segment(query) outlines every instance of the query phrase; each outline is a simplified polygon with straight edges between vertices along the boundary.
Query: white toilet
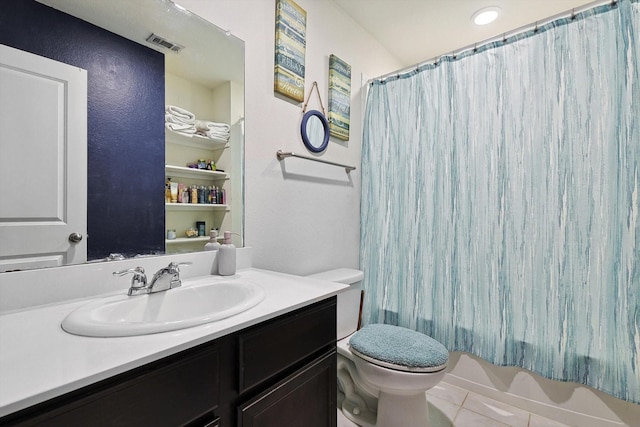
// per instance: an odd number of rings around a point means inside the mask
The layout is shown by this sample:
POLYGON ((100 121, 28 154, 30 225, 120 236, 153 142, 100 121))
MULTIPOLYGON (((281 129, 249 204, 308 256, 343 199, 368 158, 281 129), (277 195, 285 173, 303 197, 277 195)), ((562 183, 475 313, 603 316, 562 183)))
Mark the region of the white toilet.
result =
POLYGON ((363 427, 428 427, 428 415, 425 391, 433 387, 443 378, 449 355, 445 347, 426 335, 401 327, 380 324, 368 325, 357 332, 361 294, 361 282, 364 277, 363 271, 343 268, 315 274, 308 277, 351 285, 349 289, 337 296, 338 406, 347 418, 363 427))

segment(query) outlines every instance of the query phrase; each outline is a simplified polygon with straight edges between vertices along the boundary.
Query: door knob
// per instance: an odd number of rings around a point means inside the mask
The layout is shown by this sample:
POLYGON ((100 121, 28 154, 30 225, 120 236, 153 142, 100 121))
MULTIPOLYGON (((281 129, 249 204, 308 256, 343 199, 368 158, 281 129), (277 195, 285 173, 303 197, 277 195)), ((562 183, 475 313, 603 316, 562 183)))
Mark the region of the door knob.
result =
POLYGON ((73 243, 77 243, 81 241, 83 237, 82 234, 76 233, 75 232, 70 234, 68 240, 73 243))

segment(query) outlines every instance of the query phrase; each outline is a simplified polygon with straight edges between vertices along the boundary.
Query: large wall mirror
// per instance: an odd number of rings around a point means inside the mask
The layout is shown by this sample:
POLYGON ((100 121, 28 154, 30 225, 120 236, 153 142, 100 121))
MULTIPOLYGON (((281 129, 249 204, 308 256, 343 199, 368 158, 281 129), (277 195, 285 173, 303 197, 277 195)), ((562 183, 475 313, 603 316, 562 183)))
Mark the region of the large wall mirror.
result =
MULTIPOLYGON (((37 136, 49 131, 2 133, 1 149, 15 157, 3 162, 17 164, 9 178, 13 184, 2 183, 0 213, 0 272, 87 262, 108 261, 112 253, 128 257, 202 250, 207 237, 187 238, 188 231, 204 221, 207 229, 233 230, 242 240, 244 217, 243 195, 244 141, 244 42, 169 0, 7 0, 0 15, 0 45, 19 54, 33 55, 25 60, 32 68, 27 78, 15 77, 18 83, 48 75, 50 66, 39 61, 54 61, 73 70, 84 70, 86 82, 86 122, 83 126, 73 118, 57 126, 61 146, 36 161, 37 149, 22 152, 17 149, 45 143, 37 136), (70 210, 61 204, 68 201, 66 171, 70 168, 85 171, 86 184, 79 205, 85 211, 86 229, 65 231, 59 242, 47 251, 36 248, 36 241, 57 242, 43 226, 51 222, 52 216, 64 224, 70 210), (168 104, 190 111, 201 122, 229 125, 228 137, 215 140, 167 131, 165 125, 165 108, 168 104), (167 202, 164 191, 169 178, 186 186, 217 190, 225 196, 216 203, 200 205, 167 202), (69 149, 64 136, 86 127, 86 165, 64 159, 69 149), (52 205, 46 213, 31 213, 38 205, 33 198, 23 206, 19 192, 52 205), (37 175, 43 169, 50 169, 61 178, 61 184, 46 186, 48 180, 37 175), (203 160, 216 165, 217 171, 192 169, 187 165, 203 160), (17 235, 4 231, 16 223, 24 226, 17 235), (23 261, 12 252, 27 251, 23 261), (168 238, 167 229, 176 231, 176 239, 168 238), (38 185, 46 191, 48 198, 37 192, 38 185), (20 217, 21 208, 30 213, 20 217)), ((54 104, 65 106, 68 101, 65 97, 55 98, 68 85, 55 78, 42 84, 42 88, 52 87, 54 104)), ((15 68, 0 58, 0 71, 13 79, 15 68)), ((31 116, 25 123, 40 125, 39 116, 31 116)), ((57 113, 43 113, 43 118, 58 117, 57 113)))

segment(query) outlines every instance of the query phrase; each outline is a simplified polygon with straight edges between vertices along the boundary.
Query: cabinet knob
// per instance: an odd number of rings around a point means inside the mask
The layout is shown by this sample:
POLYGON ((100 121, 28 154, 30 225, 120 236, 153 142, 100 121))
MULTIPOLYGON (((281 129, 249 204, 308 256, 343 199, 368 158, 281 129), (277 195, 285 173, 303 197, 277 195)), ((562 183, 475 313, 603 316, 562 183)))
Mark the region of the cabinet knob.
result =
POLYGON ((82 234, 76 233, 75 232, 70 234, 68 240, 73 243, 77 243, 81 241, 83 238, 82 234))

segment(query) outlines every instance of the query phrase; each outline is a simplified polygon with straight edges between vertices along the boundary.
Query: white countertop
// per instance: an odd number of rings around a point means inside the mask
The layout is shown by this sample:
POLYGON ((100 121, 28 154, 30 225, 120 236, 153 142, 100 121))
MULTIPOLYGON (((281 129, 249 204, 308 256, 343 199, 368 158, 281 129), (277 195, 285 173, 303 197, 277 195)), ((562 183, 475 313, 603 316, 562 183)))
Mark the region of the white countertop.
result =
MULTIPOLYGON (((60 325, 68 313, 95 297, 16 311, 0 316, 0 417, 170 355, 231 333, 335 295, 346 289, 346 285, 257 269, 245 269, 230 277, 210 276, 214 280, 225 280, 231 278, 243 278, 259 284, 267 295, 261 303, 247 311, 232 317, 203 325, 171 332, 120 338, 96 338, 76 336, 63 331, 60 325)), ((183 286, 188 286, 191 279, 183 280, 183 286)))

